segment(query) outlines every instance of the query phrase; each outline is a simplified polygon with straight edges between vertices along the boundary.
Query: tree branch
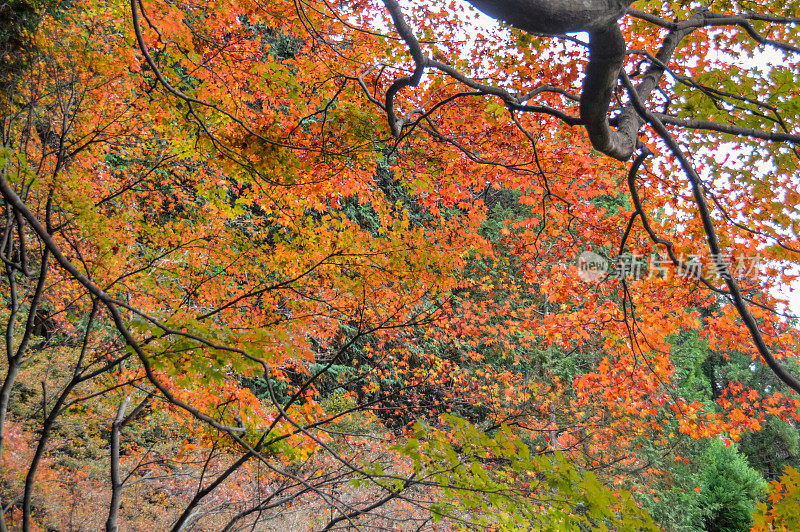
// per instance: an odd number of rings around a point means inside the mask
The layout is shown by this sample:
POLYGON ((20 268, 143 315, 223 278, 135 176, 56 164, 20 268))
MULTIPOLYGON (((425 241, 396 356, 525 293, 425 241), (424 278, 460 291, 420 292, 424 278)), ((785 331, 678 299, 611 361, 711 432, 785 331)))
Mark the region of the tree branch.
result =
POLYGON ((694 198, 707 240, 709 250, 715 259, 718 271, 724 272, 722 277, 728 289, 733 303, 749 332, 754 343, 760 355, 777 377, 793 390, 800 394, 800 379, 789 373, 771 352, 765 341, 756 321, 749 310, 736 280, 730 273, 726 264, 721 260, 722 252, 712 217, 704 195, 700 177, 689 160, 683 152, 677 142, 657 116, 650 112, 639 98, 633 86, 627 76, 623 74, 623 80, 626 85, 634 107, 641 117, 645 119, 664 142, 678 161, 681 167, 691 184, 694 198))

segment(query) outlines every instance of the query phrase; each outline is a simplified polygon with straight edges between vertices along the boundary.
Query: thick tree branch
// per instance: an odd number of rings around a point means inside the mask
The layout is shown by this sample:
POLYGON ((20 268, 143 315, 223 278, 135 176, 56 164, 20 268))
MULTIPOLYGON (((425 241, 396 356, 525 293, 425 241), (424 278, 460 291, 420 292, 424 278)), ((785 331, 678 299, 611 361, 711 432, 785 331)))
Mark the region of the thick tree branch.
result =
POLYGON ((608 121, 608 113, 614 88, 625 57, 626 43, 616 21, 626 13, 631 2, 626 0, 587 0, 577 3, 554 0, 466 0, 491 17, 502 20, 521 30, 531 33, 557 34, 569 32, 588 31, 590 35, 589 49, 590 57, 583 83, 580 101, 580 116, 594 148, 607 155, 620 160, 628 160, 636 147, 638 127, 630 127, 616 131, 612 130, 608 121))
POLYGON ((121 493, 122 483, 120 477, 119 467, 120 449, 120 433, 123 420, 131 397, 130 395, 125 397, 117 409, 117 413, 115 419, 112 424, 110 447, 110 462, 111 492, 111 499, 108 517, 105 525, 107 532, 117 532, 118 528, 117 519, 121 497, 121 493))
MULTIPOLYGON (((689 21, 693 23, 682 29, 673 28, 665 38, 653 61, 642 76, 635 88, 635 96, 642 101, 646 101, 650 94, 657 89, 660 81, 665 73, 670 60, 682 40, 693 32, 703 19, 703 11, 693 14, 689 21)), ((635 106, 627 105, 617 119, 618 129, 624 135, 634 139, 638 138, 638 131, 644 122, 637 112, 635 106)))
POLYGON ((517 28, 527 32, 553 35, 572 32, 606 30, 626 13, 633 0, 583 0, 579 2, 559 0, 466 0, 473 6, 493 18, 502 20, 517 28))
POLYGON ((120 438, 122 428, 140 413, 154 394, 151 392, 137 405, 131 413, 126 416, 125 414, 131 399, 130 395, 126 396, 118 407, 116 416, 112 424, 110 440, 110 475, 112 487, 108 518, 105 525, 107 532, 118 532, 118 526, 117 521, 121 499, 121 493, 124 482, 121 478, 120 473, 120 438))
POLYGON ((393 136, 399 136, 406 120, 399 120, 394 109, 394 97, 402 88, 417 86, 421 79, 428 61, 423 54, 419 43, 410 27, 404 19, 401 8, 395 0, 384 0, 385 5, 391 16, 394 24, 399 34, 407 44, 415 62, 415 68, 411 76, 404 76, 394 81, 387 91, 385 98, 385 106, 393 136))
POLYGON ((635 149, 638 129, 634 130, 623 129, 616 131, 612 130, 608 121, 608 112, 617 79, 625 57, 626 44, 618 23, 614 22, 608 27, 590 32, 590 58, 584 79, 580 102, 580 115, 594 148, 611 157, 621 160, 628 160, 635 149))

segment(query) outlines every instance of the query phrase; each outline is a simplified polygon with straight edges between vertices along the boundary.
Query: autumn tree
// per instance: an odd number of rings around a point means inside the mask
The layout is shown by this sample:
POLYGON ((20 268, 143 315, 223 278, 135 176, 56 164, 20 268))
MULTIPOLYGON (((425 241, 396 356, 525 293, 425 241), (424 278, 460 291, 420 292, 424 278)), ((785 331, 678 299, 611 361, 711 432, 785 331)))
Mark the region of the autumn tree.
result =
POLYGON ((2 140, 0 187, 5 207, 2 242, 5 348, 0 406, 3 527, 102 527, 152 525, 175 530, 283 526, 291 511, 308 528, 330 529, 368 522, 382 526, 433 527, 440 518, 469 527, 650 527, 631 494, 660 480, 680 438, 753 438, 766 422, 798 421, 797 330, 779 288, 791 285, 797 273, 798 16, 796 3, 568 3, 542 0, 488 1, 455 2, 190 2, 85 0, 68 3, 10 3, 2 7, 2 140), (711 391, 706 397, 692 389, 695 354, 684 346, 687 336, 701 343, 711 391), (769 368, 782 387, 764 387, 722 367, 734 363, 769 368), (575 263, 584 250, 613 266, 604 276, 582 278, 575 263))

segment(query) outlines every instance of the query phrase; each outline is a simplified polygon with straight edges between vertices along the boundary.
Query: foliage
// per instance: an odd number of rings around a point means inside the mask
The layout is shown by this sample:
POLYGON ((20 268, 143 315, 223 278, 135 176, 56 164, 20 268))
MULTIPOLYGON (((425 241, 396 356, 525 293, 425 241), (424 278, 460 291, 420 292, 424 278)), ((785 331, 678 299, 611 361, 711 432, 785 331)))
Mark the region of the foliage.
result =
MULTIPOLYGON (((373 1, 256 2, 72 0, 68 2, 14 2, 0 5, 0 193, 4 201, 0 242, 0 317, 4 339, 0 364, 0 529, 337 529, 617 529, 745 529, 764 485, 798 460, 800 331, 780 291, 798 277, 798 5, 638 1, 617 23, 606 17, 588 38, 521 27, 514 12, 490 21, 464 3, 373 1), (625 43, 617 66, 597 46, 611 33, 625 43), (607 264, 605 275, 587 276, 578 259, 590 252, 593 264, 607 264), (627 138, 630 158, 612 145, 627 138), (598 71, 607 88, 593 94, 598 71)), ((793 475, 789 467, 756 517, 758 526, 792 527, 793 475)), ((519 0, 534 15, 550 0, 519 0)), ((491 15, 493 0, 474 1, 491 15)))
POLYGON ((768 503, 759 503, 754 519, 754 530, 789 530, 796 529, 800 523, 800 515, 798 511, 800 499, 800 474, 795 468, 788 466, 780 479, 771 482, 769 492, 768 503))
POLYGON ((718 440, 713 440, 702 457, 707 465, 703 468, 700 487, 701 503, 709 512, 703 529, 711 531, 745 531, 749 529, 751 515, 755 509, 755 501, 766 493, 766 483, 758 472, 749 467, 745 459, 736 452, 735 444, 726 445, 718 440))
POLYGON ((414 436, 402 446, 401 451, 413 461, 415 473, 434 479, 442 486, 443 497, 432 509, 436 519, 463 515, 485 506, 489 511, 478 520, 479 526, 490 529, 509 530, 573 530, 577 529, 658 530, 646 514, 637 508, 629 492, 615 492, 602 485, 593 473, 579 471, 560 453, 535 457, 525 445, 505 426, 490 436, 458 417, 448 416, 446 420, 452 431, 430 431, 428 427, 417 425, 414 436))

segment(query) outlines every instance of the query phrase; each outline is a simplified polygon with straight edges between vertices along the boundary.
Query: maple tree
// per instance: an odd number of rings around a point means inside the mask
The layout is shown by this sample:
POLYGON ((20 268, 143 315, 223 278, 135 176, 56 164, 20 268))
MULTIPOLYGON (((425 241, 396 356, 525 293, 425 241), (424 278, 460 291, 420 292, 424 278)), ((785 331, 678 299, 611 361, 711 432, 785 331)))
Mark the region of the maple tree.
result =
MULTIPOLYGON (((470 0, 490 21, 463 2, 343 1, 263 2, 78 1, 5 3, 0 9, 2 151, 0 157, 5 352, 0 400, 0 529, 160 527, 234 530, 247 525, 333 529, 371 522, 377 526, 553 529, 577 527, 652 528, 646 509, 669 529, 669 503, 687 504, 687 522, 745 522, 762 487, 735 449, 752 448, 762 429, 792 435, 799 417, 798 328, 779 290, 798 276, 798 2, 587 2, 470 0), (680 468, 695 460, 732 464, 743 485, 734 517, 719 512, 722 471, 708 467, 698 478, 680 468), (576 259, 585 251, 616 268, 594 279, 579 275, 576 259)), ((794 470, 787 468, 756 524, 788 522, 794 470)))

